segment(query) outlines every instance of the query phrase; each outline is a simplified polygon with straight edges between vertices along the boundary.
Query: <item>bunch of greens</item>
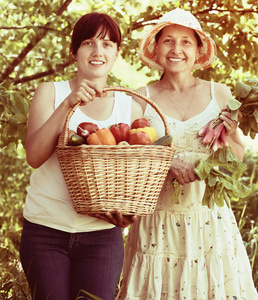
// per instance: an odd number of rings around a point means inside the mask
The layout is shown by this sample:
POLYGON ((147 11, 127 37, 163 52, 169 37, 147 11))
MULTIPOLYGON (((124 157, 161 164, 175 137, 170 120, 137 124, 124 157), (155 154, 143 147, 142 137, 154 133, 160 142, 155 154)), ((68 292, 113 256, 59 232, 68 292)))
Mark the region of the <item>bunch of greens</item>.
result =
MULTIPOLYGON (((236 84, 235 90, 233 94, 235 98, 239 103, 239 109, 242 114, 242 118, 240 118, 239 123, 239 127, 242 131, 247 137, 248 133, 253 140, 258 132, 258 80, 250 79, 249 78, 249 82, 253 85, 248 85, 243 83, 239 81, 236 84)), ((235 111, 235 116, 237 119, 237 111, 235 111)))
MULTIPOLYGON (((232 119, 239 122, 239 127, 242 131, 245 136, 249 135, 253 140, 258 132, 258 80, 250 80, 251 86, 243 83, 239 81, 236 82, 236 87, 234 93, 233 91, 234 98, 229 98, 227 105, 226 110, 232 113, 232 119), (238 117, 240 111, 243 116, 239 119, 238 117)), ((201 143, 205 144, 214 151, 224 147, 228 147, 228 144, 226 136, 226 131, 222 121, 219 115, 217 118, 212 120, 199 130, 198 135, 201 143)))
POLYGON ((251 189, 240 182, 237 177, 237 174, 241 174, 246 170, 246 165, 238 160, 229 148, 223 148, 219 149, 211 155, 205 160, 199 160, 196 164, 195 172, 199 177, 200 179, 205 181, 206 185, 205 192, 202 200, 202 204, 207 206, 213 210, 215 204, 220 207, 224 206, 225 201, 228 207, 232 206, 231 205, 230 201, 237 201, 241 198, 246 198, 251 191, 251 189))
MULTIPOLYGON (((214 209, 215 204, 219 207, 223 207, 226 201, 227 207, 231 207, 231 201, 237 201, 241 198, 246 198, 251 191, 250 188, 241 183, 238 179, 238 174, 242 174, 246 170, 247 166, 243 163, 239 161, 229 148, 222 148, 213 153, 205 160, 201 159, 195 163, 196 167, 194 171, 199 177, 200 179, 205 181, 206 186, 202 202, 203 206, 207 206, 211 209, 214 209)), ((177 204, 179 203, 179 196, 181 192, 181 186, 178 181, 174 181, 173 186, 174 190, 171 196, 173 202, 177 204)))

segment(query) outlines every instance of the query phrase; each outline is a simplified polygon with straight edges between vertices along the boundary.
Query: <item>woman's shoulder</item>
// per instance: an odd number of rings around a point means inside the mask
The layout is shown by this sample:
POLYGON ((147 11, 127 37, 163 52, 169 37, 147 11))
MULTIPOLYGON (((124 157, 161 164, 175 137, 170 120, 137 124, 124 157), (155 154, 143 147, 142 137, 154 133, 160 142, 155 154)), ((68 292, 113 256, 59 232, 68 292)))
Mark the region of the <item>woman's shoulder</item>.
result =
POLYGON ((226 104, 227 106, 228 98, 232 98, 232 95, 229 87, 224 84, 216 82, 214 82, 214 95, 217 102, 221 108, 225 108, 226 104))
MULTIPOLYGON (((146 105, 147 104, 146 101, 145 101, 140 97, 139 97, 136 95, 134 95, 133 98, 133 100, 137 102, 141 107, 143 112, 145 111, 146 105)), ((142 86, 142 87, 136 89, 135 91, 139 94, 147 97, 148 95, 146 93, 146 86, 142 86)))
POLYGON ((43 82, 39 84, 35 91, 38 92, 53 92, 54 90, 54 86, 53 82, 43 82))

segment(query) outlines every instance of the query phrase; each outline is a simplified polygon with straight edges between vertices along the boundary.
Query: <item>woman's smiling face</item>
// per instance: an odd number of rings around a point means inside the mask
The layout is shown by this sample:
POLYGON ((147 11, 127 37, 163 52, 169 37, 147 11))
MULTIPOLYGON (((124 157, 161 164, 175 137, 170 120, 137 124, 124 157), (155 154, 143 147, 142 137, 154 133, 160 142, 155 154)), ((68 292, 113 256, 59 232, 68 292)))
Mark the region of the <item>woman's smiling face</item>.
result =
POLYGON ((103 38, 98 31, 95 36, 89 39, 82 41, 82 42, 78 50, 76 55, 76 59, 78 64, 78 72, 82 72, 87 78, 93 80, 103 76, 107 76, 112 68, 117 57, 119 51, 117 48, 117 44, 111 41, 108 34, 103 38))
POLYGON ((156 48, 156 53, 159 64, 166 70, 170 72, 180 72, 186 70, 191 70, 194 63, 197 57, 198 51, 197 38, 196 40, 195 32, 191 29, 183 26, 177 25, 170 25, 163 28, 161 35, 157 43, 156 48))

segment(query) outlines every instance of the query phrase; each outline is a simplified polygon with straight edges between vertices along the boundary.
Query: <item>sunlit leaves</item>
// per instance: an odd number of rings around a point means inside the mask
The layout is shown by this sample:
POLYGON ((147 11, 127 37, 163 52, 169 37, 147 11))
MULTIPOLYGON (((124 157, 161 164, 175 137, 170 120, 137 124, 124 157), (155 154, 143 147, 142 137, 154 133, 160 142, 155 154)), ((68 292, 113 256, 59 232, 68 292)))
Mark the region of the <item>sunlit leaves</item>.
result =
POLYGON ((0 148, 4 147, 13 142, 17 145, 20 139, 24 145, 25 144, 27 125, 27 120, 29 108, 30 103, 29 102, 28 93, 24 90, 21 89, 19 90, 16 89, 13 84, 8 85, 5 81, 0 87, 0 92, 1 96, 0 101, 0 133, 1 137, 0 144, 0 148))
POLYGON ((241 175, 247 168, 245 164, 238 161, 234 154, 227 148, 222 148, 224 149, 219 149, 205 160, 201 160, 196 163, 196 167, 195 172, 198 175, 200 179, 205 181, 206 185, 205 192, 202 200, 202 204, 207 206, 214 210, 215 204, 220 207, 224 206, 225 202, 228 207, 231 207, 231 201, 237 201, 241 198, 247 197, 252 190, 239 181, 233 178, 232 173, 237 177, 237 174, 241 175), (228 174, 224 171, 220 169, 222 168, 231 174, 228 174))

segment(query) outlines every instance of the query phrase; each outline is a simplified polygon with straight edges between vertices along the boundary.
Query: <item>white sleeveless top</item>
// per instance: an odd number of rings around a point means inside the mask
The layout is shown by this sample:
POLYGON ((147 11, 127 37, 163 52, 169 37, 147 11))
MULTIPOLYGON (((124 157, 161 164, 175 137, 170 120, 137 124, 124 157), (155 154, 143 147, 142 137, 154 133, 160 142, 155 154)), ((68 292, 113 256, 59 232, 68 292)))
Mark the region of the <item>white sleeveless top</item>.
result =
MULTIPOLYGON (((201 113, 185 121, 181 121, 168 116, 166 116, 167 121, 173 138, 173 144, 175 148, 176 152, 175 157, 178 157, 185 161, 192 163, 199 159, 201 154, 203 159, 207 158, 211 153, 210 151, 207 151, 207 147, 201 143, 197 137, 197 134, 200 128, 206 125, 211 119, 216 118, 219 114, 221 110, 216 100, 214 93, 214 83, 215 82, 211 81, 211 99, 209 103, 205 109, 201 113)), ((146 107, 144 115, 150 122, 152 126, 156 129, 158 137, 164 136, 165 131, 163 123, 161 119, 155 110, 148 104, 146 107)), ((146 87, 146 96, 150 98, 150 95, 148 87, 146 87)))
MULTIPOLYGON (((33 172, 30 179, 30 185, 27 190, 27 195, 23 214, 26 219, 31 222, 67 232, 71 233, 80 232, 85 232, 101 230, 113 228, 114 225, 102 220, 82 214, 77 214, 72 205, 71 199, 63 177, 59 163, 55 151, 50 158, 42 165, 33 172)), ((115 92, 115 97, 113 110, 111 116, 107 119, 103 121, 97 121, 90 118, 83 114, 80 108, 76 109, 70 120, 69 128, 76 131, 77 126, 82 122, 92 122, 96 124, 101 128, 108 127, 113 124, 121 122, 126 123, 130 125, 131 121, 131 97, 121 92, 115 92)), ((55 90, 55 110, 62 102, 71 92, 68 80, 61 82, 54 82, 55 90)))

